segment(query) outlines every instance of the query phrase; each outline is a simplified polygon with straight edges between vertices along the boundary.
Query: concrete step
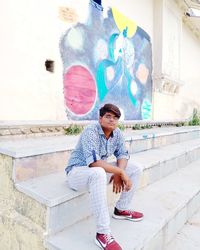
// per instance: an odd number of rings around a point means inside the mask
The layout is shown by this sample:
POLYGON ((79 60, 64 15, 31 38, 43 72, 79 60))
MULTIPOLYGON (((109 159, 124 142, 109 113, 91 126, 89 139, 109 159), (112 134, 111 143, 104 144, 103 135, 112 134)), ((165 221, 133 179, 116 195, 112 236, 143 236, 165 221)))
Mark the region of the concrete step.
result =
MULTIPOLYGON (((53 174, 46 176, 35 178, 22 182, 17 183, 16 186, 17 190, 18 190, 34 199, 37 203, 41 203, 41 209, 43 212, 44 206, 47 211, 48 218, 42 217, 44 221, 41 222, 41 226, 45 224, 47 218, 47 233, 50 234, 63 230, 63 228, 67 227, 91 215, 88 199, 89 201, 88 193, 82 192, 77 192, 70 190, 67 186, 67 179, 63 171, 59 173, 53 174), (78 207, 81 207, 81 213, 77 213, 78 207), (57 218, 61 218, 58 222, 57 218)), ((200 139, 197 139, 171 145, 157 149, 153 149, 131 155, 131 162, 143 168, 143 175, 141 179, 140 187, 144 187, 162 178, 196 160, 200 158, 200 139)), ((111 187, 108 190, 108 194, 113 203, 117 198, 112 194, 111 187)), ((23 198, 23 206, 30 207, 30 199, 23 198)), ((20 210, 21 205, 19 201, 18 205, 20 210)), ((26 216, 30 216, 28 210, 26 216)), ((36 216, 34 215, 32 219, 35 220, 36 216)), ((38 214, 43 213, 38 210, 38 214)))
MULTIPOLYGON (((111 223, 112 233, 123 248, 123 250, 137 250, 141 249, 146 250, 157 250, 164 249, 164 246, 168 244, 182 227, 187 220, 196 212, 200 205, 200 161, 196 161, 188 166, 155 183, 140 190, 138 190, 131 206, 136 210, 144 212, 145 216, 143 222, 118 221, 120 220, 111 219, 111 223)), ((69 249, 94 250, 99 248, 95 246, 93 239, 95 236, 95 226, 93 216, 87 219, 82 221, 47 239, 46 245, 49 250, 64 250, 69 249)), ((77 212, 82 213, 82 207, 80 206, 77 212)))
MULTIPOLYGON (((17 182, 28 180, 28 179, 46 175, 57 172, 62 171, 68 159, 78 140, 79 136, 51 136, 53 137, 30 138, 11 140, 0 140, 0 153, 6 155, 13 157, 13 165, 14 169, 13 174, 14 181, 17 182)), ((157 128, 139 131, 124 131, 127 147, 130 153, 134 153, 139 152, 153 148, 156 148, 193 139, 200 137, 200 127, 189 127, 174 128, 157 128)))
POLYGON ((200 248, 200 209, 199 209, 192 218, 190 218, 181 230, 181 231, 178 232, 175 237, 168 245, 165 249, 166 250, 199 250, 200 248))

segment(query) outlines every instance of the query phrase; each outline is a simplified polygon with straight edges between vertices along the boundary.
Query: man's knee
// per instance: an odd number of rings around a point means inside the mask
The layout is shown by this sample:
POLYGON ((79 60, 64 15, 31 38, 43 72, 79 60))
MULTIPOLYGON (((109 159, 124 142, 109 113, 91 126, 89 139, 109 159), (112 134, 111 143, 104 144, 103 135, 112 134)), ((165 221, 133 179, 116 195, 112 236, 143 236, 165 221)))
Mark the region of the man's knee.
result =
POLYGON ((136 165, 137 164, 129 163, 127 167, 129 171, 127 171, 131 174, 133 174, 139 176, 141 175, 143 171, 141 167, 136 165))
POLYGON ((106 181, 106 174, 105 170, 101 167, 93 167, 91 168, 92 170, 92 177, 98 180, 101 179, 102 181, 102 179, 106 181))

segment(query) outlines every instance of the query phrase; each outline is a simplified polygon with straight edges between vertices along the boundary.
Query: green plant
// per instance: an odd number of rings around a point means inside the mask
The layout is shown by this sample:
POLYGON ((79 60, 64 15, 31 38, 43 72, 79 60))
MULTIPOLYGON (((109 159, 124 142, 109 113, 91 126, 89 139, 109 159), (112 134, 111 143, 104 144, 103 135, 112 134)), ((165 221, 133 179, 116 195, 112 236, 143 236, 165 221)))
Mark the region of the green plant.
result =
POLYGON ((198 110, 195 108, 194 107, 192 117, 188 124, 189 126, 193 126, 200 125, 200 116, 198 110))
POLYGON ((177 127, 185 126, 185 123, 183 122, 179 122, 174 125, 177 127))
POLYGON ((125 126, 124 124, 120 123, 119 122, 118 127, 119 129, 123 131, 124 131, 126 127, 125 126))
POLYGON ((141 128, 142 127, 138 124, 136 124, 132 126, 132 130, 140 130, 141 128))
POLYGON ((75 124, 73 124, 68 127, 63 130, 65 130, 65 134, 68 135, 76 135, 81 133, 83 129, 83 127, 79 125, 75 124))
POLYGON ((146 124, 145 127, 147 129, 149 129, 153 127, 152 125, 148 124, 146 124))

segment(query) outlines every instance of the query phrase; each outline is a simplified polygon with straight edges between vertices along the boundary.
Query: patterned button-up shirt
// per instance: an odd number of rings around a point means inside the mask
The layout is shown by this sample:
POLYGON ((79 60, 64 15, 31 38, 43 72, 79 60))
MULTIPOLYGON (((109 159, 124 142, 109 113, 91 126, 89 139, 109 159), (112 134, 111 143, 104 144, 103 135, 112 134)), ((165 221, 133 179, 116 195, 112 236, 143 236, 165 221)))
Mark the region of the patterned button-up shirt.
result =
POLYGON ((106 139, 105 135, 99 123, 98 123, 87 126, 81 134, 75 149, 72 153, 67 165, 66 170, 67 174, 73 167, 88 166, 92 163, 98 160, 107 160, 107 158, 113 155, 118 159, 124 158, 129 160, 129 155, 126 149, 125 145, 124 138, 119 128, 116 128, 112 133, 109 139, 106 139))

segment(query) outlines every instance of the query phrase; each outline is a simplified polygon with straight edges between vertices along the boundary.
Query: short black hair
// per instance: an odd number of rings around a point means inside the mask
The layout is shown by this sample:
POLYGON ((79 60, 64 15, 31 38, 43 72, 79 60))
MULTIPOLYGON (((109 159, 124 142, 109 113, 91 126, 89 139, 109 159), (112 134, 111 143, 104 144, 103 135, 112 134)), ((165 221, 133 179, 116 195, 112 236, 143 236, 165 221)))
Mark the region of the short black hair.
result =
POLYGON ((115 114, 116 117, 120 118, 121 114, 120 110, 119 109, 116 105, 108 103, 109 104, 106 104, 102 107, 100 109, 100 116, 102 117, 106 114, 104 113, 110 112, 114 114, 115 114))

